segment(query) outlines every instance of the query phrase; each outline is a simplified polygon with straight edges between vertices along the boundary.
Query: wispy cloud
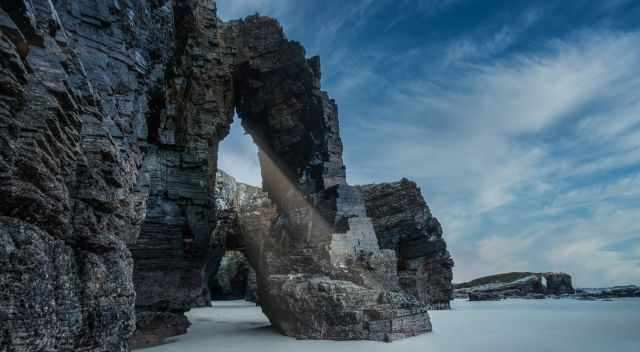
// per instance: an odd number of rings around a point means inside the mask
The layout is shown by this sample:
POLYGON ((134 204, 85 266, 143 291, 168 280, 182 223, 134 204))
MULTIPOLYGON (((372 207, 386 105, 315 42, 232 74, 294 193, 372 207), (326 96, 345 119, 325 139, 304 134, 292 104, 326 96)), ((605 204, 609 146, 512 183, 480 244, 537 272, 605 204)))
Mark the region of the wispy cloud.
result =
MULTIPOLYGON (((541 214, 535 209, 526 210, 525 203, 566 214, 579 205, 591 209, 602 201, 620 202, 640 195, 633 189, 640 189, 637 177, 626 178, 613 172, 623 167, 640 166, 640 115, 637 85, 640 81, 640 53, 633 49, 640 45, 639 33, 581 32, 564 41, 551 40, 542 52, 518 54, 480 64, 473 62, 477 55, 459 55, 458 60, 468 60, 468 64, 442 72, 442 76, 418 77, 394 86, 394 90, 377 99, 376 104, 362 106, 359 130, 364 132, 366 139, 391 141, 380 145, 362 142, 361 147, 375 152, 349 154, 350 177, 358 182, 395 179, 405 174, 421 180, 435 213, 441 214, 453 248, 460 248, 467 257, 462 262, 480 271, 458 266, 458 278, 470 278, 473 274, 488 273, 487 268, 508 270, 523 269, 523 262, 552 270, 551 264, 563 265, 583 278, 582 283, 617 282, 624 279, 619 266, 633 264, 616 253, 598 251, 586 244, 602 246, 616 240, 616 232, 600 237, 577 222, 572 224, 582 231, 584 245, 576 258, 549 261, 535 251, 543 249, 532 247, 518 252, 518 240, 530 244, 526 237, 520 236, 523 224, 518 221, 487 225, 495 219, 498 211, 509 214, 519 211, 541 214), (585 259, 588 248, 601 260, 599 271, 610 265, 612 271, 588 279, 587 272, 596 272, 596 267, 582 268, 576 263, 585 259), (509 257, 498 251, 489 251, 490 247, 511 249, 509 257), (598 172, 607 176, 596 180, 589 180, 598 172), (493 229, 499 229, 502 235, 492 235, 493 229), (472 221, 478 217, 486 217, 485 221, 472 221)), ((537 223, 525 217, 525 224, 533 229, 557 221, 550 212, 544 222, 537 223)), ((337 84, 341 91, 348 87, 356 89, 376 83, 358 78, 353 86, 337 84)), ((540 235, 540 243, 552 243, 551 234, 540 235)), ((632 271, 628 271, 627 279, 638 279, 632 271)), ((602 217, 604 224, 612 221, 602 217)))
MULTIPOLYGON (((606 104, 613 105, 634 95, 626 86, 617 86, 620 79, 633 76, 640 59, 640 54, 628 55, 640 42, 639 35, 620 35, 611 33, 591 36, 579 35, 571 46, 565 42, 552 43, 546 53, 529 56, 517 56, 489 65, 477 65, 460 72, 444 74, 458 77, 454 82, 438 79, 416 80, 404 83, 380 99, 377 104, 365 106, 362 113, 369 117, 360 126, 370 135, 396 141, 392 146, 385 145, 380 151, 384 157, 368 160, 359 158, 356 163, 373 162, 387 166, 383 170, 406 170, 408 165, 415 176, 446 180, 466 178, 466 182, 454 182, 474 193, 472 197, 479 208, 489 208, 505 204, 489 197, 487 193, 501 194, 504 200, 514 199, 512 195, 503 194, 517 191, 517 186, 526 183, 534 183, 563 170, 563 158, 551 153, 555 148, 555 140, 545 139, 546 129, 568 122, 568 128, 578 133, 585 130, 582 116, 592 103, 601 103, 602 96, 610 96, 606 104), (411 161, 423 158, 432 162, 416 165, 411 161), (402 113, 403 119, 394 118, 402 113)), ((578 146, 572 146, 577 149, 567 156, 571 164, 583 157, 578 146)), ((638 115, 628 114, 626 125, 633 124, 638 115)), ((362 86, 373 82, 365 80, 355 80, 362 86)), ((371 176, 359 175, 360 179, 371 176)))

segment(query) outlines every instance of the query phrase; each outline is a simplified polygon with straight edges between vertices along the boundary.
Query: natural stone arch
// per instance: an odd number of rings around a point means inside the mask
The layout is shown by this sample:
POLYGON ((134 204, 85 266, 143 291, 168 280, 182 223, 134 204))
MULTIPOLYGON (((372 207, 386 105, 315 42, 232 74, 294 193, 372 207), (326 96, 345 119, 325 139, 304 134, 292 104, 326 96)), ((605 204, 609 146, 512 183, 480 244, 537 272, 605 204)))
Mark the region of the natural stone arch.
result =
POLYGON ((320 62, 318 57, 306 59, 304 49, 298 43, 287 41, 279 24, 271 18, 252 16, 242 21, 232 22, 227 29, 239 34, 237 41, 240 53, 233 73, 235 106, 245 128, 259 147, 263 186, 278 209, 278 216, 263 238, 245 239, 248 257, 257 271, 259 297, 264 311, 276 328, 287 335, 310 338, 389 340, 431 330, 426 310, 413 297, 405 295, 398 290, 395 252, 380 250, 373 227, 366 215, 363 201, 357 192, 346 184, 336 105, 320 87, 320 62))

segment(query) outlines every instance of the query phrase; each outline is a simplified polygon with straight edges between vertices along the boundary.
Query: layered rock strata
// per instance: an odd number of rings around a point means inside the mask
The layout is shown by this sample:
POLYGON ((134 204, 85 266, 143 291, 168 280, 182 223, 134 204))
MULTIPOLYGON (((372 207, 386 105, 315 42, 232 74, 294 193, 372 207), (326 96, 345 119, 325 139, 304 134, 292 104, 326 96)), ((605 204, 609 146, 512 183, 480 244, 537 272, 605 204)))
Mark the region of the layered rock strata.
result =
POLYGON ((407 293, 411 294, 431 309, 449 309, 452 296, 452 268, 454 264, 443 237, 442 228, 437 218, 433 217, 416 183, 405 179, 398 182, 357 186, 363 195, 368 216, 372 219, 380 248, 395 250, 398 260, 398 274, 401 288, 407 293))
POLYGON ((244 239, 246 256, 255 269, 258 292, 263 310, 277 329, 286 335, 307 338, 391 340, 431 330, 425 305, 399 289, 396 250, 381 248, 359 192, 346 184, 336 105, 320 87, 320 65, 318 57, 307 59, 301 45, 286 39, 278 22, 258 15, 227 23, 218 20, 213 0, 151 1, 17 0, 0 3, 0 197, 0 249, 2 253, 0 304, 0 347, 11 350, 84 351, 125 351, 135 325, 134 344, 152 343, 186 330, 188 323, 183 313, 206 295, 205 279, 222 255, 226 244, 217 228, 224 215, 216 213, 217 148, 229 129, 235 109, 243 125, 259 147, 264 188, 273 204, 244 218, 240 226, 256 230, 244 239))
POLYGON ((81 1, 17 0, 0 2, 0 199, 0 351, 127 351, 127 338, 135 328, 134 305, 135 296, 132 275, 132 259, 127 246, 136 240, 143 220, 146 198, 145 191, 136 186, 143 155, 136 137, 135 127, 144 105, 144 92, 149 80, 136 69, 135 59, 125 47, 124 30, 117 26, 111 27, 112 18, 120 16, 109 11, 107 4, 84 6, 81 1), (84 33, 82 17, 101 30, 84 33))

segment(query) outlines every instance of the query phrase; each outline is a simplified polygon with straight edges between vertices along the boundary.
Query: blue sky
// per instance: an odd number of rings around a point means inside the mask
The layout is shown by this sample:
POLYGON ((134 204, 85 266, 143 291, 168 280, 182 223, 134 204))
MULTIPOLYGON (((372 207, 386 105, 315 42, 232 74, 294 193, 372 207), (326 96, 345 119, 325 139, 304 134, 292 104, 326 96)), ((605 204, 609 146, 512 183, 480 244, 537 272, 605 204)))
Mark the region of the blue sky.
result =
MULTIPOLYGON (((310 1, 290 0, 218 0, 218 15, 226 20, 257 13, 279 18, 289 38, 303 43, 309 56, 321 55, 324 88, 338 103, 349 184, 395 181, 405 176, 418 182, 434 214, 441 220, 455 262, 454 281, 463 281, 481 275, 507 271, 565 271, 573 274, 578 287, 640 283, 640 1, 576 1, 339 0, 310 1)), ((254 147, 235 122, 231 135, 222 143, 221 166, 248 183, 260 182, 254 147)))

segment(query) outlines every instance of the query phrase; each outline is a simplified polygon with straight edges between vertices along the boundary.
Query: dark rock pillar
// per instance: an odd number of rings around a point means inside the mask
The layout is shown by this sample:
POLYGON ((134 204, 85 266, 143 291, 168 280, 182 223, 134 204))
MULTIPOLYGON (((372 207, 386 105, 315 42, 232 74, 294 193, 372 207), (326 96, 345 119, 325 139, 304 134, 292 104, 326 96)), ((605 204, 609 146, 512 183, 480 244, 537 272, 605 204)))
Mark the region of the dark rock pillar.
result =
POLYGON ((448 309, 453 290, 452 285, 452 273, 453 261, 447 249, 441 226, 437 219, 433 217, 417 185, 409 180, 404 179, 398 182, 358 186, 364 197, 368 216, 372 219, 380 247, 394 250, 398 256, 398 273, 401 287, 406 292, 413 295, 432 309, 448 309))

